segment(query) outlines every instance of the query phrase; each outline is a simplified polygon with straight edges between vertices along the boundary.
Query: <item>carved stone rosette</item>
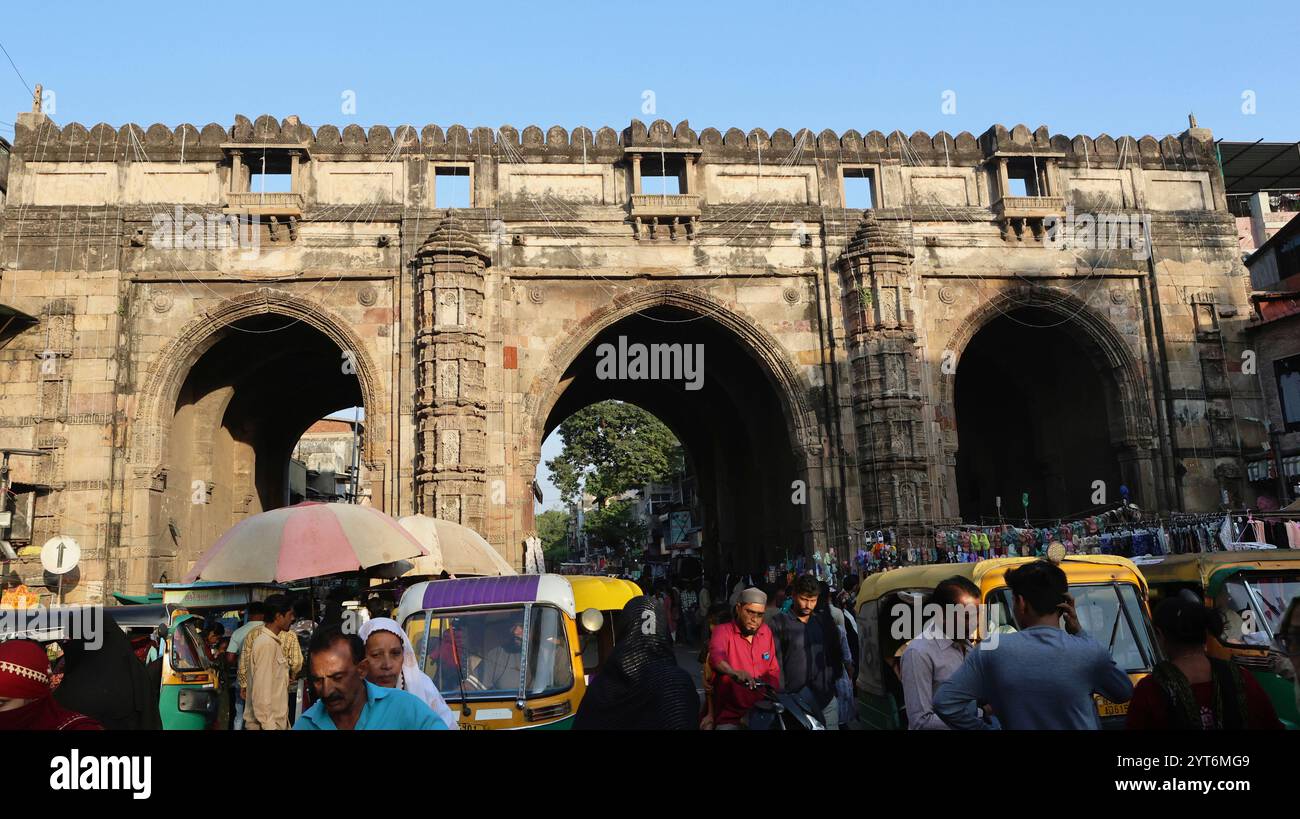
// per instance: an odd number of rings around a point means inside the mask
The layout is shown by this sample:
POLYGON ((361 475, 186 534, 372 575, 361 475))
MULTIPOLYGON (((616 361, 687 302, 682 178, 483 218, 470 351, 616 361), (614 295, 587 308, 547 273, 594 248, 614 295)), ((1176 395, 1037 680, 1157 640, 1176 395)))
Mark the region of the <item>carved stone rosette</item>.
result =
POLYGON ((913 253, 900 227, 884 223, 869 211, 838 261, 842 278, 853 385, 853 401, 865 522, 868 527, 918 528, 931 519, 931 508, 924 405, 911 302, 913 253))
POLYGON ((416 512, 483 530, 486 451, 485 338, 483 330, 484 272, 491 259, 460 221, 449 215, 441 221, 415 254, 418 291, 416 428, 419 453, 416 474, 416 512))

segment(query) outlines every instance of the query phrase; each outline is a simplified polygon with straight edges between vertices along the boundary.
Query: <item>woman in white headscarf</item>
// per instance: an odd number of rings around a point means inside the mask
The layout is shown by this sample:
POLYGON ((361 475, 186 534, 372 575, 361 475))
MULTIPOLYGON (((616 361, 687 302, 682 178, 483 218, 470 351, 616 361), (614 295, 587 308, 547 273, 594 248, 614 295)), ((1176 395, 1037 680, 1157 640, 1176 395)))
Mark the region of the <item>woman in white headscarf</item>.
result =
POLYGON ((369 666, 367 680, 378 686, 405 690, 423 700, 451 730, 458 730, 458 722, 432 680, 419 668, 412 644, 396 621, 382 617, 369 619, 358 632, 364 642, 369 666))

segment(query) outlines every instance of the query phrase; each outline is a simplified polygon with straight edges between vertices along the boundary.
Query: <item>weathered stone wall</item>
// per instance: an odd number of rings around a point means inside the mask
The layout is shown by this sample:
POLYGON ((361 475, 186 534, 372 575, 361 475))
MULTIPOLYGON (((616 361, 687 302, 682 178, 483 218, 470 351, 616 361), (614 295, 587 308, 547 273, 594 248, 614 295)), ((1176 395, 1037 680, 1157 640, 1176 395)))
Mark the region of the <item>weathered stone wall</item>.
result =
MULTIPOLYGON (((174 581, 223 529, 260 508, 256 441, 269 423, 239 393, 273 386, 232 384, 187 404, 188 380, 249 323, 271 315, 329 342, 353 371, 366 412, 362 481, 372 503, 398 516, 416 511, 451 514, 476 527, 516 566, 532 523, 531 481, 576 357, 613 323, 661 306, 703 316, 766 373, 798 478, 808 489, 795 549, 846 548, 861 527, 955 520, 953 380, 943 368, 998 310, 1029 302, 1060 313, 1088 340, 1117 385, 1109 425, 1128 481, 1149 508, 1211 509, 1223 488, 1242 498, 1241 454, 1259 445, 1257 384, 1233 366, 1245 310, 1245 282, 1209 134, 1199 130, 1163 139, 1065 137, 997 126, 982 136, 692 130, 687 123, 587 129, 306 126, 295 119, 238 118, 233 126, 57 126, 42 115, 24 115, 17 124, 0 247, 0 301, 41 319, 0 349, 0 445, 43 448, 47 459, 14 459, 14 480, 44 486, 34 543, 59 533, 78 538, 86 555, 73 599, 143 589, 165 572, 174 581), (1113 249, 1061 251, 1042 246, 1042 216, 1072 210, 1150 216, 1151 260, 1113 249), (189 219, 261 214, 256 247, 185 247, 189 219), (1029 161, 1053 199, 1013 212, 1005 199, 1004 163, 1029 161), (293 176, 291 197, 249 197, 250 172, 267 156, 293 176), (440 185, 468 185, 471 206, 457 211, 451 252, 439 252, 440 185), (877 204, 870 217, 844 206, 843 171, 871 175, 877 204), (641 168, 674 166, 684 195, 669 198, 638 195, 641 168), (153 241, 168 217, 182 226, 170 248, 153 241)), ((264 349, 287 379, 296 360, 267 332, 264 349)), ((26 554, 9 571, 40 582, 36 560, 26 554)), ((744 509, 719 509, 721 541, 744 509)), ((308 389, 300 410, 316 409, 308 389)))

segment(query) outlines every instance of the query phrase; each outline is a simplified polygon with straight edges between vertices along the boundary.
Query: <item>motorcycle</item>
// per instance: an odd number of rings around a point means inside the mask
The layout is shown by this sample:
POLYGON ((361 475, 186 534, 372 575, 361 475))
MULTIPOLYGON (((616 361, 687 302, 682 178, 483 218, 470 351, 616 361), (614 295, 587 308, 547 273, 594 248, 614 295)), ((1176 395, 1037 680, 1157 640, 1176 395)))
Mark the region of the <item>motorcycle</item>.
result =
POLYGON ((751 681, 750 688, 763 692, 764 698, 754 705, 745 718, 745 727, 750 730, 807 730, 820 731, 825 730, 822 712, 809 700, 806 692, 789 692, 781 691, 767 683, 759 681, 751 681))

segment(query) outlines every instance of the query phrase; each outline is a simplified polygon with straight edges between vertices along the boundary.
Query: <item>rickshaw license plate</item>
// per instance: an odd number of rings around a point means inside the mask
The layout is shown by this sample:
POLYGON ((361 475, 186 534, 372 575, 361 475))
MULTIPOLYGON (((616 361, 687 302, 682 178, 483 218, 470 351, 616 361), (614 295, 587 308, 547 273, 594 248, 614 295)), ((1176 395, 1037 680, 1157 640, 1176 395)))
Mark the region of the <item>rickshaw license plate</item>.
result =
POLYGON ((1100 717, 1121 716, 1127 715, 1128 710, 1128 703, 1114 703, 1100 697, 1096 697, 1098 712, 1100 717))
POLYGON ((488 730, 488 725, 470 720, 468 721, 461 721, 457 723, 460 730, 488 730))

